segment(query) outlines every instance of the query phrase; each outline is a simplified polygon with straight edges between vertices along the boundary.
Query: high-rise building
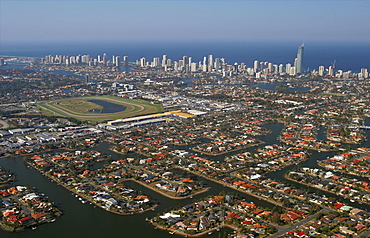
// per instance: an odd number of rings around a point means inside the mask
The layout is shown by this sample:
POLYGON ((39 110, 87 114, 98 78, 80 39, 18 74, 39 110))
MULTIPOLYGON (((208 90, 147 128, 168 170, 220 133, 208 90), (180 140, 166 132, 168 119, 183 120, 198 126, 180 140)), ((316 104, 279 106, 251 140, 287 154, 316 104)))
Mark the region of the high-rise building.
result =
POLYGON ((363 78, 368 78, 369 77, 369 73, 367 69, 368 68, 361 68, 361 71, 360 71, 363 76, 363 78))
POLYGON ((115 65, 116 67, 120 67, 120 56, 116 56, 115 59, 115 65))
POLYGON ((145 57, 142 57, 140 60, 140 66, 142 67, 146 67, 146 61, 145 57))
POLYGON ((292 67, 290 63, 287 63, 285 69, 287 74, 290 74, 291 67, 292 67))
POLYGON ((213 62, 214 64, 213 59, 213 55, 209 55, 208 58, 208 63, 213 69, 213 62))
POLYGON ((188 56, 183 56, 183 62, 182 66, 184 66, 188 64, 189 62, 188 56))
POLYGON ((237 62, 235 62, 234 65, 234 70, 237 75, 238 73, 239 70, 238 69, 239 67, 237 62))
POLYGON ((319 72, 318 70, 319 76, 324 76, 325 67, 323 66, 319 66, 319 72))
POLYGON ((259 62, 260 61, 256 60, 254 62, 254 73, 257 73, 259 68, 259 62))
POLYGON ((179 60, 178 63, 179 67, 184 67, 185 65, 184 60, 179 60))
POLYGON ((297 58, 296 73, 299 74, 303 73, 303 60, 304 48, 304 44, 302 44, 302 45, 298 47, 297 58))
POLYGON ((278 71, 280 74, 284 72, 284 68, 283 64, 280 64, 278 70, 278 71))
POLYGON ((202 70, 203 72, 207 72, 207 58, 205 57, 204 56, 203 61, 202 70))
POLYGON ((220 58, 216 58, 215 61, 215 69, 217 72, 220 68, 221 63, 220 58))
POLYGON ((162 58, 162 67, 165 67, 167 64, 167 55, 163 55, 162 58))
POLYGON ((128 56, 124 56, 123 58, 124 66, 127 67, 129 62, 128 61, 128 56))
POLYGON ((106 66, 107 66, 107 56, 105 52, 103 55, 103 65, 106 66))
POLYGON ((191 63, 191 72, 196 72, 197 70, 197 63, 193 63, 195 62, 191 63))
POLYGON ((172 60, 171 59, 167 59, 167 66, 172 66, 172 60))
POLYGON ((273 72, 273 63, 269 62, 267 68, 268 68, 268 72, 271 73, 273 72))
POLYGON ((288 75, 295 76, 297 74, 296 69, 297 71, 296 66, 295 68, 294 66, 290 68, 290 74, 288 75))
POLYGON ((158 67, 160 64, 160 58, 158 57, 154 57, 153 60, 152 67, 158 67))
POLYGON ((334 66, 329 66, 328 71, 328 75, 330 76, 334 76, 334 66))

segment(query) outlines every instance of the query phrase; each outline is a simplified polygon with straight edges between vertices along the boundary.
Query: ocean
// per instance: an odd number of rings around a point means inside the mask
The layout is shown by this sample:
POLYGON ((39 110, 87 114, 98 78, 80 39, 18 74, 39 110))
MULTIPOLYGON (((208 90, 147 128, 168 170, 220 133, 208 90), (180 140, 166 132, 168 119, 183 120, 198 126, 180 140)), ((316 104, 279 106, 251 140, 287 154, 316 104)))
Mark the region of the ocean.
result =
MULTIPOLYGON (((276 64, 294 63, 298 48, 303 43, 295 42, 275 42, 269 41, 249 42, 236 41, 232 42, 154 42, 146 41, 148 42, 98 42, 58 43, 54 42, 42 43, 14 43, 0 42, 0 55, 5 56, 14 56, 43 57, 46 55, 69 55, 88 54, 94 58, 106 52, 109 60, 114 56, 129 56, 129 61, 134 62, 144 56, 148 61, 152 61, 154 57, 161 57, 164 53, 169 58, 176 61, 180 59, 185 55, 191 57, 194 62, 202 61, 204 57, 212 54, 214 58, 224 58, 227 63, 231 64, 244 62, 249 67, 253 67, 254 59, 263 62, 267 61, 276 64)), ((341 69, 345 71, 351 70, 358 73, 362 67, 370 69, 370 42, 305 42, 303 62, 305 70, 309 70, 318 69, 319 65, 323 65, 327 68, 335 62, 336 69, 341 69)))

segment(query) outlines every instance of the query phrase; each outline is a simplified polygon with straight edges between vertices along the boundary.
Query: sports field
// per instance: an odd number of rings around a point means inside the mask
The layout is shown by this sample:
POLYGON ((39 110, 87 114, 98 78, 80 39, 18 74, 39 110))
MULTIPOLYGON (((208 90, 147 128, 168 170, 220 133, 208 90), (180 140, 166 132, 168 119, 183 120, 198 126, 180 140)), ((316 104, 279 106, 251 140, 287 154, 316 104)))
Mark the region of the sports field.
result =
POLYGON ((117 119, 149 114, 155 113, 164 111, 162 105, 156 104, 152 104, 148 101, 136 99, 128 99, 119 97, 107 96, 92 96, 88 97, 69 98, 45 101, 38 102, 39 109, 43 114, 48 115, 66 117, 72 117, 83 121, 87 120, 97 122, 108 120, 113 120, 117 119), (104 107, 94 103, 88 101, 91 100, 98 100, 120 105, 126 108, 122 111, 111 113, 93 113, 89 111, 96 109, 100 112, 104 107))

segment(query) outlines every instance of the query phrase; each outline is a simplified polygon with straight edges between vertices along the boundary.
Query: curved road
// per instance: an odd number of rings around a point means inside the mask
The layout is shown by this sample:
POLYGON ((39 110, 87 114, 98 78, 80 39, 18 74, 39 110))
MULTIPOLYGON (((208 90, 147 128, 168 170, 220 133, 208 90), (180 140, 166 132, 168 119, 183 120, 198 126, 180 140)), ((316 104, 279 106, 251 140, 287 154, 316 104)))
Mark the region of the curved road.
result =
POLYGON ((136 110, 131 112, 124 111, 116 113, 111 113, 104 115, 96 115, 98 114, 93 115, 89 115, 81 113, 77 113, 72 111, 65 108, 60 108, 52 104, 52 103, 56 101, 49 102, 46 102, 45 105, 38 105, 41 107, 47 110, 49 107, 49 111, 51 109, 60 113, 60 115, 66 115, 72 117, 80 118, 85 119, 104 118, 107 117, 125 115, 132 114, 144 111, 146 107, 138 104, 126 102, 119 100, 109 98, 93 97, 87 97, 83 99, 87 99, 104 100, 106 101, 118 104, 122 104, 123 103, 127 105, 135 106, 140 108, 140 110, 136 110))
POLYGON ((9 124, 5 121, 4 120, 0 120, 1 127, 0 128, 1 129, 5 129, 9 128, 9 124))

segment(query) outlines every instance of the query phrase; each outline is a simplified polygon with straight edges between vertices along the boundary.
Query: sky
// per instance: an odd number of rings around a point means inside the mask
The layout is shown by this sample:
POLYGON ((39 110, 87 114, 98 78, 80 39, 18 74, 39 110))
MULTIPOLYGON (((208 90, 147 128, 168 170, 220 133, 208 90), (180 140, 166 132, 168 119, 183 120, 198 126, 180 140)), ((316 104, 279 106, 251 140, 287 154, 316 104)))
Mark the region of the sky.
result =
POLYGON ((0 42, 42 42, 127 41, 254 41, 264 40, 269 41, 348 41, 363 42, 370 41, 370 1, 366 0, 359 1, 355 0, 292 0, 288 1, 284 0, 191 0, 169 0, 165 1, 149 0, 116 1, 66 0, 45 0, 41 1, 31 0, 24 1, 18 0, 0 0, 0 42))

